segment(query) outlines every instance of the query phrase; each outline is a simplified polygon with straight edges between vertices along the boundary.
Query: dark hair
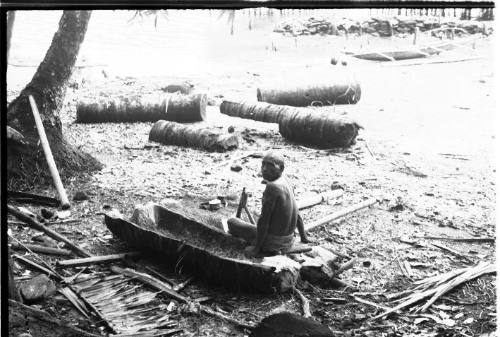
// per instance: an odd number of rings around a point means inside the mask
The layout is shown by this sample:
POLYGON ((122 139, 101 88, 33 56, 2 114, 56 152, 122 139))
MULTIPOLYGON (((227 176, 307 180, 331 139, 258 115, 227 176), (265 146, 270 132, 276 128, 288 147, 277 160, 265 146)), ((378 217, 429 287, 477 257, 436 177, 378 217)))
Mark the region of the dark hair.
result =
POLYGON ((267 152, 263 159, 263 161, 266 159, 276 164, 280 167, 281 171, 283 171, 285 166, 284 163, 284 159, 282 155, 277 152, 272 151, 268 151, 270 152, 267 152))

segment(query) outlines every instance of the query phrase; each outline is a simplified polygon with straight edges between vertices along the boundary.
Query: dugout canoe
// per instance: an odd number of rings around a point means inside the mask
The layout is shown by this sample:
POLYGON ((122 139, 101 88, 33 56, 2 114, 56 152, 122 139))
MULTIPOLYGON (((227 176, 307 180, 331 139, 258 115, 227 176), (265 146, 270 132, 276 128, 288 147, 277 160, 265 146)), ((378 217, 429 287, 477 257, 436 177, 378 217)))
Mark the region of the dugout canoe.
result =
POLYGON ((125 241, 134 248, 151 251, 164 257, 165 263, 193 274, 201 279, 213 284, 225 286, 231 289, 272 293, 286 292, 293 288, 299 276, 300 264, 285 255, 248 259, 243 254, 245 242, 228 234, 222 230, 200 221, 190 216, 162 205, 151 203, 137 206, 130 220, 125 219, 116 209, 105 214, 105 224, 115 236, 125 241))
POLYGON ((477 39, 473 38, 471 39, 464 39, 434 43, 422 46, 409 47, 405 49, 379 50, 375 50, 364 52, 347 52, 345 53, 359 59, 374 61, 396 61, 414 59, 423 58, 435 55, 455 49, 461 45, 473 42, 477 39))

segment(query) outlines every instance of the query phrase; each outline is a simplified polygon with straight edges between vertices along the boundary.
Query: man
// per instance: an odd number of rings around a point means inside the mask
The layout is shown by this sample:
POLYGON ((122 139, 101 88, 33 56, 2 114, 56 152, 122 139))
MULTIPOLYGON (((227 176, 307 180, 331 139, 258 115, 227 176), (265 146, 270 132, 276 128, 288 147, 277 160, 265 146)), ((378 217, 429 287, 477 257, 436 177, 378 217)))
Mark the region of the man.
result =
POLYGON ((245 255, 249 257, 254 257, 262 253, 275 254, 288 249, 293 245, 295 228, 297 228, 301 237, 301 241, 305 243, 309 242, 306 236, 302 219, 299 214, 292 187, 288 181, 282 175, 284 168, 284 158, 279 154, 275 152, 268 152, 264 157, 262 162, 261 173, 266 183, 266 187, 263 194, 261 214, 256 226, 238 219, 234 218, 228 220, 228 230, 232 235, 243 238, 252 245, 245 248, 245 255))

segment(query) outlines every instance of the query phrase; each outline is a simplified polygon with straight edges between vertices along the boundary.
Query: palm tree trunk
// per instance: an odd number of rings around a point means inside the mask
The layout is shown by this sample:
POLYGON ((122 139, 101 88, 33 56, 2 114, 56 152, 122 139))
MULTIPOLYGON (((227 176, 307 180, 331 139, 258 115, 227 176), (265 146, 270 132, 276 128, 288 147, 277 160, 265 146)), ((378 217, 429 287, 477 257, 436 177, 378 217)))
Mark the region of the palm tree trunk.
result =
MULTIPOLYGON (((24 88, 20 94, 8 107, 7 116, 8 124, 21 132, 30 144, 36 144, 38 140, 38 135, 28 99, 29 95, 33 96, 37 104, 49 142, 51 146, 54 158, 63 178, 75 171, 84 170, 94 170, 103 167, 100 163, 88 154, 74 148, 65 139, 62 134, 62 127, 59 115, 66 93, 67 83, 72 74, 80 48, 85 36, 92 11, 64 11, 59 24, 59 29, 55 34, 43 61, 38 68, 30 83, 24 88)), ((20 165, 22 165, 21 170, 32 173, 35 167, 40 174, 40 178, 44 178, 44 171, 49 176, 43 154, 38 147, 31 155, 23 156, 20 165)))
POLYGON ((8 63, 9 58, 10 44, 12 33, 14 23, 15 19, 15 11, 8 11, 7 14, 7 54, 6 58, 8 63))

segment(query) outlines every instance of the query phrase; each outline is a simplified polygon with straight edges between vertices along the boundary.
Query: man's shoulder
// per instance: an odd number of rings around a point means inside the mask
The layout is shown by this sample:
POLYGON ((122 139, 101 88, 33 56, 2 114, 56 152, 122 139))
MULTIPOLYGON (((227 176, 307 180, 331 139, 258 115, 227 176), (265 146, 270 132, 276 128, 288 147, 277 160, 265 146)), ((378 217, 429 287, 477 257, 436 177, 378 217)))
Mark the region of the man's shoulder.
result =
POLYGON ((266 189, 273 190, 283 190, 283 188, 287 188, 289 186, 289 182, 283 177, 281 177, 274 181, 266 183, 266 189))

